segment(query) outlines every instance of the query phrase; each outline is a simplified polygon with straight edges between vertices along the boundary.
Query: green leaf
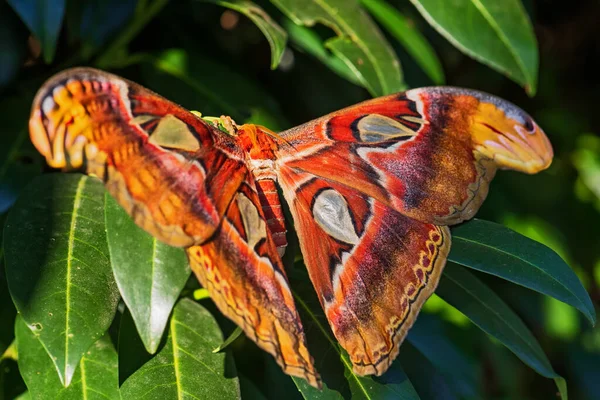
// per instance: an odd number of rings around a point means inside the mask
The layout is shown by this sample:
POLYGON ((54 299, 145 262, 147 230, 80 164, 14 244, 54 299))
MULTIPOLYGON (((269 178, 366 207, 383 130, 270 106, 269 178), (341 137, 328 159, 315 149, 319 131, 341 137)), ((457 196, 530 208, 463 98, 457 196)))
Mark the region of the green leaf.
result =
POLYGON ((303 26, 295 24, 287 18, 284 22, 284 26, 289 35, 292 42, 307 53, 316 58, 337 74, 356 85, 361 85, 361 82, 351 69, 340 59, 330 53, 325 47, 324 43, 316 32, 303 26))
POLYGON ((319 0, 302 1, 296 0, 272 0, 295 24, 311 27, 320 22, 333 30, 337 36, 326 41, 325 46, 347 65, 361 83, 374 97, 401 91, 406 88, 402 78, 399 60, 391 47, 376 25, 360 7, 357 0, 330 0, 326 2, 319 0))
POLYGON ((276 69, 280 62, 286 46, 287 38, 287 33, 260 7, 251 1, 245 0, 201 0, 229 8, 243 14, 252 20, 253 23, 259 28, 266 38, 271 49, 271 69, 276 69))
POLYGON ((596 320, 595 309, 585 289, 572 269, 552 250, 544 245, 519 234, 499 224, 482 220, 475 219, 452 228, 452 249, 448 259, 461 265, 494 275, 555 298, 580 310, 593 325, 596 320))
POLYGON ((113 273, 123 299, 131 313, 140 336, 148 352, 152 353, 156 352, 172 309, 191 272, 184 249, 169 246, 159 241, 139 227, 135 223, 113 197, 105 193, 105 217, 107 237, 113 273))
POLYGON ((235 328, 235 329, 218 347, 213 350, 213 353, 218 353, 223 351, 226 349, 242 335, 243 331, 239 326, 235 328))
POLYGON ((506 303, 487 286, 466 269, 450 262, 446 267, 436 293, 442 298, 465 315, 477 326, 485 332, 494 337, 519 357, 522 361, 544 377, 558 380, 562 379, 553 369, 543 350, 533 335, 518 316, 510 309, 506 303))
POLYGON ((442 35, 460 50, 469 56, 492 67, 522 85, 530 95, 535 95, 537 84, 538 54, 536 39, 531 24, 520 0, 499 1, 495 0, 454 0, 450 2, 446 0, 411 0, 428 22, 442 35))
POLYGON ((15 326, 15 333, 18 342, 19 360, 19 369, 29 391, 30 398, 34 400, 41 399, 59 399, 63 400, 94 399, 120 399, 117 372, 117 354, 108 335, 104 335, 87 350, 79 362, 71 384, 68 388, 64 388, 56 373, 55 367, 39 339, 22 318, 18 316, 15 326))
POLYGON ((384 399, 390 398, 399 399, 419 399, 418 395, 399 364, 395 362, 386 373, 379 377, 356 375, 352 370, 352 365, 348 355, 341 347, 331 332, 328 323, 305 269, 298 266, 292 271, 293 277, 291 286, 294 290, 294 297, 304 325, 310 352, 321 375, 323 382, 322 392, 311 386, 303 379, 292 377, 304 398, 334 399, 351 398, 384 399))
POLYGON ((403 45, 406 50, 436 85, 444 84, 445 80, 444 74, 441 63, 432 47, 427 40, 415 26, 395 8, 383 0, 361 0, 362 4, 387 31, 403 45))
POLYGON ((52 174, 38 177, 23 192, 9 214, 4 233, 4 244, 8 285, 15 305, 30 329, 34 331, 51 357, 64 385, 68 386, 84 352, 103 335, 110 325, 115 313, 119 295, 110 267, 108 247, 104 230, 104 188, 99 180, 78 174, 52 174))
POLYGON ((52 62, 55 53, 58 36, 61 29, 65 10, 65 0, 7 0, 21 19, 29 29, 40 41, 46 64, 52 62))
POLYGON ((222 335, 216 322, 212 316, 205 308, 189 299, 181 299, 176 306, 169 324, 169 334, 165 346, 148 362, 126 380, 121 389, 123 399, 143 398, 148 399, 166 399, 201 398, 228 399, 240 397, 239 383, 231 356, 226 353, 213 354, 212 350, 222 342, 222 335))

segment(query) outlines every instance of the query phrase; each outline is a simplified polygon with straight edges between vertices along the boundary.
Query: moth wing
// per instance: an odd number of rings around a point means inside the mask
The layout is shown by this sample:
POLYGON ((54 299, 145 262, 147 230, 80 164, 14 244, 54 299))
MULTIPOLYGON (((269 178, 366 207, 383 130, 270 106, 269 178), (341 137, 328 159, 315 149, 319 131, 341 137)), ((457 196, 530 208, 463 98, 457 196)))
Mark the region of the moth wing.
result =
POLYGON ((247 336, 253 340, 262 348, 274 356, 277 362, 287 374, 304 378, 313 386, 320 387, 320 378, 306 347, 303 329, 277 248, 267 228, 267 224, 257 194, 251 181, 242 185, 230 205, 216 234, 206 243, 190 247, 187 251, 192 269, 202 284, 208 291, 221 312, 231 319, 243 329, 247 336))

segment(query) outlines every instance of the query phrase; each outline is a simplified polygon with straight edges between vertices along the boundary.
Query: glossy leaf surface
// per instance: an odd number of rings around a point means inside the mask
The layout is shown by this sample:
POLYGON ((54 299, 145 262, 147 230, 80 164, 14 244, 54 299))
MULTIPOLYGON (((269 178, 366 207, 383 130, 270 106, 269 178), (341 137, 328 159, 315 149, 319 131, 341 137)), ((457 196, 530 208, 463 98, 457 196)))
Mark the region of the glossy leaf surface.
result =
POLYGON ((525 87, 531 95, 535 94, 537 87, 537 78, 538 58, 537 45, 532 26, 520 0, 507 0, 503 1, 489 0, 455 0, 450 2, 446 0, 411 0, 428 22, 442 35, 460 50, 471 57, 490 66, 525 87))
POLYGON ((148 352, 154 353, 158 346, 172 309, 191 272, 184 250, 166 245, 139 228, 113 198, 107 192, 105 196, 107 238, 110 252, 110 259, 114 275, 122 297, 131 313, 141 338, 148 352))
POLYGON ((556 380, 559 385, 563 382, 562 378, 554 371, 547 357, 536 339, 523 322, 508 306, 505 302, 486 285, 465 268, 450 262, 446 267, 438 288, 437 294, 464 314, 476 325, 484 331, 497 339, 525 363, 541 375, 556 380))
POLYGON ((64 388, 56 373, 56 368, 36 335, 29 328, 22 318, 18 317, 15 326, 15 333, 18 341, 19 353, 19 369, 27 385, 31 399, 50 399, 73 400, 86 399, 90 400, 101 399, 120 399, 117 372, 117 354, 108 335, 104 335, 87 350, 79 362, 71 383, 68 388, 64 388))
POLYGON ((212 350, 220 344, 223 339, 219 328, 211 314, 202 306, 188 299, 182 299, 175 307, 169 325, 169 333, 165 346, 149 361, 126 380, 121 389, 123 398, 166 399, 218 398, 229 399, 239 398, 239 383, 231 356, 225 353, 214 354, 212 350))
POLYGON ((453 237, 453 244, 449 259, 464 266, 494 275, 526 287, 564 302, 580 310, 592 324, 595 324, 596 316, 594 307, 589 296, 575 273, 554 251, 542 244, 517 233, 510 229, 492 222, 475 219, 452 229, 453 237))
POLYGON ((361 0, 361 3, 386 30, 397 40, 403 45, 406 50, 433 82, 435 85, 444 85, 445 79, 441 63, 432 47, 420 31, 405 17, 394 7, 384 0, 361 0))
POLYGON ((88 348, 101 337, 110 325, 115 313, 119 296, 110 265, 104 225, 104 188, 99 180, 78 174, 55 174, 38 177, 22 194, 10 213, 6 223, 4 242, 8 283, 12 298, 24 320, 36 334, 50 355, 65 386, 69 384, 81 357, 88 348))
POLYGON ((326 41, 325 46, 329 49, 351 69, 364 87, 374 96, 379 96, 401 91, 405 86, 403 82, 399 62, 393 50, 377 27, 365 12, 360 7, 357 0, 333 0, 325 2, 314 0, 307 1, 293 0, 272 0, 276 5, 290 18, 297 24, 312 27, 319 22, 334 30, 337 36, 326 41))

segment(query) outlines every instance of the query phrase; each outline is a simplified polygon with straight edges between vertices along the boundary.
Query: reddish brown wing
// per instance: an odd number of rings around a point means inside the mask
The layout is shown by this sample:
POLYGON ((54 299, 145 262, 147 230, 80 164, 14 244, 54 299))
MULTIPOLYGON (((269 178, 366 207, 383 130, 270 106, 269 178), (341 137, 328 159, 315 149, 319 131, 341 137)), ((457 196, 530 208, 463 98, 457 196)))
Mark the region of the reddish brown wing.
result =
POLYGON ((33 143, 54 168, 81 169, 104 180, 109 191, 132 216, 137 223, 162 241, 175 246, 186 246, 203 241, 213 233, 233 196, 248 173, 241 154, 228 137, 186 110, 138 85, 107 73, 91 69, 72 69, 57 75, 49 80, 39 91, 34 102, 30 122, 30 132, 33 143))
POLYGON ((192 269, 204 287, 208 289, 219 310, 242 327, 247 336, 272 355, 287 374, 305 378, 311 385, 320 387, 320 379, 305 344, 305 336, 276 246, 267 229, 267 225, 253 181, 243 184, 231 203, 217 233, 205 244, 190 247, 187 251, 192 269))
POLYGON ((30 123, 31 139, 52 167, 68 169, 81 169, 104 180, 108 189, 141 227, 168 244, 186 247, 192 268, 223 313, 241 326, 248 336, 273 355, 287 373, 306 378, 313 386, 320 386, 320 381, 306 348, 303 331, 273 239, 267 230, 262 209, 259 205, 254 182, 245 162, 244 154, 232 137, 212 127, 191 113, 140 86, 110 74, 91 69, 76 69, 66 71, 52 78, 40 90, 34 102, 30 123))
POLYGON ((489 183, 498 168, 509 168, 531 173, 547 168, 552 158, 552 150, 546 136, 526 114, 511 104, 483 93, 452 88, 425 88, 371 100, 337 112, 281 134, 284 141, 278 152, 278 178, 291 209, 307 268, 334 333, 349 354, 358 374, 381 374, 387 369, 425 300, 430 296, 438 282, 450 247, 449 225, 472 217, 486 197, 489 183))
POLYGON ((450 236, 448 228, 416 221, 347 186, 305 174, 295 174, 287 168, 281 175, 281 182, 292 212, 304 259, 324 310, 336 337, 349 354, 356 373, 380 375, 385 372, 398 353, 400 343, 413 323, 423 303, 436 289, 450 246, 450 236), (302 181, 301 188, 295 185, 302 181))
POLYGON ((532 173, 545 169, 552 160, 552 149, 546 136, 526 113, 508 102, 484 93, 462 89, 441 87, 418 89, 365 102, 331 114, 280 134, 290 146, 282 146, 278 155, 280 165, 351 186, 412 218, 442 225, 457 223, 472 217, 486 197, 489 183, 498 168, 507 168, 532 173))

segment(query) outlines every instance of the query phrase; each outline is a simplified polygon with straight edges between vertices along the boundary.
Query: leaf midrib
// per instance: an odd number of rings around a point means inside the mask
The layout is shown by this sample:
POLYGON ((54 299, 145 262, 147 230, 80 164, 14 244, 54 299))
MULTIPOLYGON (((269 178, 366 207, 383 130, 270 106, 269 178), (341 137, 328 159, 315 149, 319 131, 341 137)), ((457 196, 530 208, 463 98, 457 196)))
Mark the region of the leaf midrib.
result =
MULTIPOLYGON (((484 247, 492 251, 500 253, 507 256, 518 260, 533 267, 537 270, 541 271, 544 275, 550 277, 552 281, 556 282, 560 286, 570 293, 585 307, 586 311, 589 311, 582 300, 577 294, 573 292, 559 280, 549 273, 535 264, 529 261, 509 252, 482 242, 478 242, 474 240, 459 236, 455 236, 453 240, 462 240, 471 244, 484 247)), ((473 267, 468 265, 464 265, 468 267, 473 267)), ((453 259, 453 261, 459 262, 457 261, 453 259)))
MULTIPOLYGON (((535 354, 537 353, 533 344, 522 335, 504 318, 499 314, 495 308, 491 307, 484 301, 474 292, 463 285, 457 280, 453 278, 450 274, 445 274, 446 278, 447 278, 465 291, 469 295, 473 297, 476 300, 487 309, 489 313, 496 316, 501 321, 517 336, 515 337, 521 338, 528 348, 535 354)), ((559 376, 553 370, 551 366, 547 364, 546 368, 547 368, 555 374, 551 378, 559 376)), ((473 321, 476 325, 483 329, 480 324, 476 323, 473 321)), ((537 354, 536 357, 537 359, 542 360, 537 354)), ((532 366, 536 370, 538 369, 532 366)), ((502 343, 506 345, 503 341, 502 343)), ((511 349, 511 351, 515 351, 511 349)))
POLYGON ((81 206, 81 195, 85 187, 87 180, 87 176, 82 176, 78 183, 74 197, 73 210, 71 217, 68 244, 66 281, 65 304, 66 309, 65 316, 65 344, 64 375, 65 382, 68 382, 70 379, 67 375, 69 360, 69 343, 71 296, 71 279, 73 252, 78 213, 81 206))
POLYGON ((471 0, 474 5, 488 23, 496 33, 499 39, 503 42, 505 46, 512 55, 515 61, 520 68, 526 80, 527 81, 532 82, 532 78, 529 74, 527 69, 524 64, 521 58, 516 52, 507 36, 504 33, 500 27, 496 22, 485 6, 481 2, 480 0, 471 0))
MULTIPOLYGON (((342 18, 337 17, 336 15, 328 4, 322 0, 312 0, 316 3, 320 5, 322 9, 330 15, 338 25, 342 27, 345 32, 348 33, 352 41, 357 44, 362 51, 366 54, 377 75, 379 82, 386 95, 389 91, 386 80, 383 77, 383 73, 378 66, 376 59, 370 51, 368 47, 350 26, 346 24, 346 21, 342 18)), ((358 13, 363 12, 359 7, 358 13)))

